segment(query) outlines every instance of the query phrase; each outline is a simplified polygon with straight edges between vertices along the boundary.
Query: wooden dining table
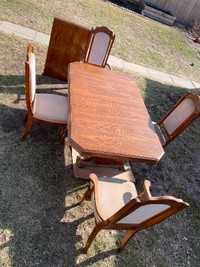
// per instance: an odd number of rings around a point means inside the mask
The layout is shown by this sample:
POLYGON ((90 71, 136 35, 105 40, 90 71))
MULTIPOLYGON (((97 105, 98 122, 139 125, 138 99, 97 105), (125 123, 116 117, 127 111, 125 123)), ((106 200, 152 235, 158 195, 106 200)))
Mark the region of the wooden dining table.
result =
POLYGON ((74 62, 69 64, 68 79, 69 86, 68 87, 68 136, 69 144, 84 157, 107 158, 115 160, 124 160, 150 163, 155 164, 160 160, 164 153, 162 145, 155 131, 153 124, 136 83, 132 78, 125 74, 96 66, 80 62, 74 62))

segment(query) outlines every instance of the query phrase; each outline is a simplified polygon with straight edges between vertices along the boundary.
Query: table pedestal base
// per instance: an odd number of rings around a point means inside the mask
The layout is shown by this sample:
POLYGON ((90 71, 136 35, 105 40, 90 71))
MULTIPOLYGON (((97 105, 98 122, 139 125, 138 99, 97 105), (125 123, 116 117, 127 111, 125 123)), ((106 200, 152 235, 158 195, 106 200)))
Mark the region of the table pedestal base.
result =
POLYGON ((123 162, 119 160, 115 160, 106 158, 86 157, 88 158, 78 156, 76 161, 77 165, 79 168, 83 168, 88 166, 89 167, 104 167, 118 169, 122 171, 125 171, 123 162))
POLYGON ((120 169, 115 168, 100 166, 86 166, 83 168, 79 168, 77 165, 77 157, 81 157, 79 153, 74 149, 72 147, 72 153, 73 169, 74 175, 76 178, 89 179, 89 175, 90 173, 94 173, 99 177, 106 177, 117 178, 135 182, 135 179, 132 172, 130 165, 128 161, 124 162, 123 163, 123 170, 118 170, 120 169))

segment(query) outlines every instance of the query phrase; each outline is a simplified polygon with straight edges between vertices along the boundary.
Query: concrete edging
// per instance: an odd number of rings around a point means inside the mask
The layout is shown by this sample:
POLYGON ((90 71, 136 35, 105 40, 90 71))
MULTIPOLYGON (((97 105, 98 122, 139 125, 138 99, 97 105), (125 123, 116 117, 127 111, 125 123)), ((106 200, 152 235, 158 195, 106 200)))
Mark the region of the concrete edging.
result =
MULTIPOLYGON (((111 66, 121 68, 134 73, 140 74, 146 77, 165 83, 171 84, 175 86, 179 86, 187 88, 190 90, 195 90, 199 92, 200 92, 200 83, 184 78, 170 74, 159 71, 148 67, 143 66, 133 63, 124 61, 123 59, 110 55, 108 61, 108 62, 111 66)), ((11 34, 21 37, 25 39, 33 40, 33 41, 41 43, 48 46, 50 38, 50 35, 42 33, 32 29, 18 25, 5 21, 0 21, 0 30, 5 32, 11 34)))

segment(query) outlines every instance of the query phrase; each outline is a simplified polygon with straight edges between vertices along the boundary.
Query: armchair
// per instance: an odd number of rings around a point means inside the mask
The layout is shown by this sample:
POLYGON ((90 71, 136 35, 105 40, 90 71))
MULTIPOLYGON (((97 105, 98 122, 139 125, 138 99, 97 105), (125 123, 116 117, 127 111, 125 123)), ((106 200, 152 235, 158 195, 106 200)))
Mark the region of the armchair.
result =
POLYGON ((134 234, 140 230, 150 227, 162 221, 190 205, 187 203, 180 199, 170 196, 152 197, 149 188, 151 184, 148 180, 143 181, 144 190, 139 196, 133 182, 115 178, 99 178, 94 174, 90 174, 90 183, 80 202, 81 203, 85 200, 91 200, 95 219, 95 226, 86 243, 85 248, 85 253, 86 253, 92 242, 100 230, 105 229, 128 230, 128 231, 121 243, 119 249, 120 253, 124 247, 134 234))

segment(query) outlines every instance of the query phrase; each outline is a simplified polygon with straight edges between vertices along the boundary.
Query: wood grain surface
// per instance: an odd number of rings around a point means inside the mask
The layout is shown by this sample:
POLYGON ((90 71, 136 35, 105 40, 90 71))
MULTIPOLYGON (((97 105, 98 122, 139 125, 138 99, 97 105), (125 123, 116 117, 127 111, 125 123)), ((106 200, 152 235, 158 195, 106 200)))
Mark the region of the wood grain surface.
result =
POLYGON ((63 19, 56 17, 54 19, 48 50, 44 71, 43 75, 48 75, 60 79, 67 80, 68 74, 68 65, 70 62, 79 61, 85 54, 86 47, 91 33, 91 29, 85 27, 63 19))
POLYGON ((153 163, 157 163, 164 153, 164 151, 155 131, 148 113, 135 81, 127 75, 80 62, 69 63, 69 112, 68 116, 69 134, 69 143, 83 156, 89 156, 104 157, 125 160, 146 162, 153 163))

